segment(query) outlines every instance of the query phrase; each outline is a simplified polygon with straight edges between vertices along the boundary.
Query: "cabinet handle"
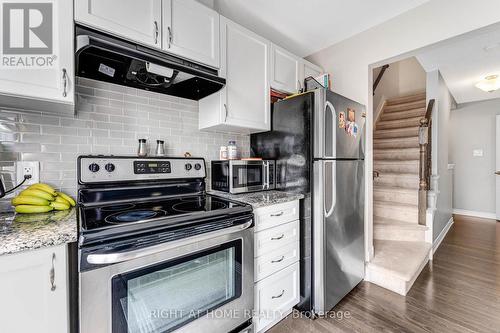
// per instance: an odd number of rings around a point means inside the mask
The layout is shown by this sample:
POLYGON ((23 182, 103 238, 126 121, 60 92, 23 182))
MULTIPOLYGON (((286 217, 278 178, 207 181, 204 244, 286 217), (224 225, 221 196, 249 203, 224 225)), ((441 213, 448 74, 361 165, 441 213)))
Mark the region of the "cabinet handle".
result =
POLYGON ((159 30, 158 22, 156 21, 154 21, 154 27, 155 31, 154 34, 155 40, 155 44, 159 43, 158 42, 159 30))
POLYGON ((55 262, 56 256, 53 252, 51 262, 52 260, 52 266, 49 273, 51 287, 51 291, 55 291, 56 290, 55 279, 55 262))
POLYGON ((283 215, 284 213, 282 210, 281 212, 269 215, 272 217, 278 217, 283 215))
POLYGON ((285 257, 283 255, 280 259, 276 260, 272 260, 271 263, 278 263, 283 261, 285 257))
POLYGON ((278 295, 270 297, 273 299, 281 298, 284 294, 285 292, 285 290, 282 290, 282 292, 278 295))
POLYGON ((228 114, 228 109, 226 104, 224 104, 225 113, 225 117, 224 122, 228 121, 227 120, 228 114))
POLYGON ((282 234, 278 237, 272 237, 271 240, 281 240, 284 236, 284 234, 282 234))
POLYGON ((171 46, 173 38, 171 27, 166 28, 168 29, 168 48, 171 48, 171 46))
POLYGON ((63 81, 63 97, 67 97, 67 92, 68 78, 67 71, 64 67, 62 70, 63 76, 62 75, 63 81))

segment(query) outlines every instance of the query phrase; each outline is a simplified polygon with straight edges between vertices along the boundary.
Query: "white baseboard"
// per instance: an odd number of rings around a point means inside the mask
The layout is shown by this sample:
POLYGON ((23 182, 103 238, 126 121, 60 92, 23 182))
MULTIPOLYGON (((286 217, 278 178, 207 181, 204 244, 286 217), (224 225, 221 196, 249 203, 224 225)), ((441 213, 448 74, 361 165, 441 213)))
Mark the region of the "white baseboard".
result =
POLYGON ((475 217, 490 219, 496 219, 496 214, 494 213, 484 212, 474 211, 459 209, 453 209, 453 214, 468 216, 475 217))
POLYGON ((437 250, 440 245, 448 232, 453 224, 454 222, 453 217, 451 217, 443 229, 440 233, 435 241, 434 240, 432 252, 434 254, 437 250))

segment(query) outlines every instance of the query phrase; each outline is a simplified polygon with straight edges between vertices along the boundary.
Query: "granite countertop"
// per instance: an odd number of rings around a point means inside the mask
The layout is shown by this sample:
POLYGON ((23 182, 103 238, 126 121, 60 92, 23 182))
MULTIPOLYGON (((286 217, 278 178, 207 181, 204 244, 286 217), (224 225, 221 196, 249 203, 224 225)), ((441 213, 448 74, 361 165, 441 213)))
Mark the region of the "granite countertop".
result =
POLYGON ((231 194, 226 192, 216 191, 211 191, 208 193, 215 195, 226 198, 231 200, 238 201, 249 204, 255 209, 258 208, 272 205, 287 202, 303 199, 305 197, 301 194, 296 194, 290 193, 274 190, 266 191, 255 192, 240 194, 231 194))
POLYGON ((76 209, 64 211, 56 211, 38 214, 17 214, 13 212, 9 213, 0 213, 0 255, 9 254, 46 247, 72 242, 77 240, 77 230, 76 209))

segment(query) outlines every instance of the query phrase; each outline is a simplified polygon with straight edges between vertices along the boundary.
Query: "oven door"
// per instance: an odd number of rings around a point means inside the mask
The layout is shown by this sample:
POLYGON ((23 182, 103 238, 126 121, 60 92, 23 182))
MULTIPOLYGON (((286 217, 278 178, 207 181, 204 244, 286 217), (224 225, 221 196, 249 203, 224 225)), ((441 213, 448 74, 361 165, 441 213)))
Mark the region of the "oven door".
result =
POLYGON ((271 165, 270 161, 231 161, 230 166, 230 173, 229 177, 230 185, 230 193, 240 193, 265 190, 270 189, 270 184, 272 180, 271 173, 271 165))
MULTIPOLYGON (((166 250, 81 273, 81 316, 80 321, 81 333, 99 333, 110 332, 114 333, 221 332, 228 332, 250 320, 253 307, 253 231, 251 227, 240 231, 202 240, 197 237, 185 240, 184 244, 166 250)), ((92 259, 87 256, 95 265, 96 259, 92 259)), ((108 258, 121 258, 117 255, 108 258)))

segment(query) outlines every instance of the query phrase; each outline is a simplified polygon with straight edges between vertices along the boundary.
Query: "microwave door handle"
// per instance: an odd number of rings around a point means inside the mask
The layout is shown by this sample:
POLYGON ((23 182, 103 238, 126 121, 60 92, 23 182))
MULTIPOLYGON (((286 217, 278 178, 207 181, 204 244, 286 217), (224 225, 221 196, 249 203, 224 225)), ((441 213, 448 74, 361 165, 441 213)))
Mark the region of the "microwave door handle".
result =
POLYGON ((263 188, 265 189, 269 189, 270 185, 270 170, 269 161, 263 161, 264 170, 264 174, 265 180, 263 188))
POLYGON ((176 241, 169 242, 151 246, 146 248, 123 252, 100 254, 89 254, 86 259, 89 264, 102 265, 114 264, 152 255, 174 248, 192 243, 194 238, 200 239, 199 241, 211 238, 230 234, 242 231, 249 228, 252 225, 253 221, 248 221, 246 223, 221 230, 186 238, 176 241))

